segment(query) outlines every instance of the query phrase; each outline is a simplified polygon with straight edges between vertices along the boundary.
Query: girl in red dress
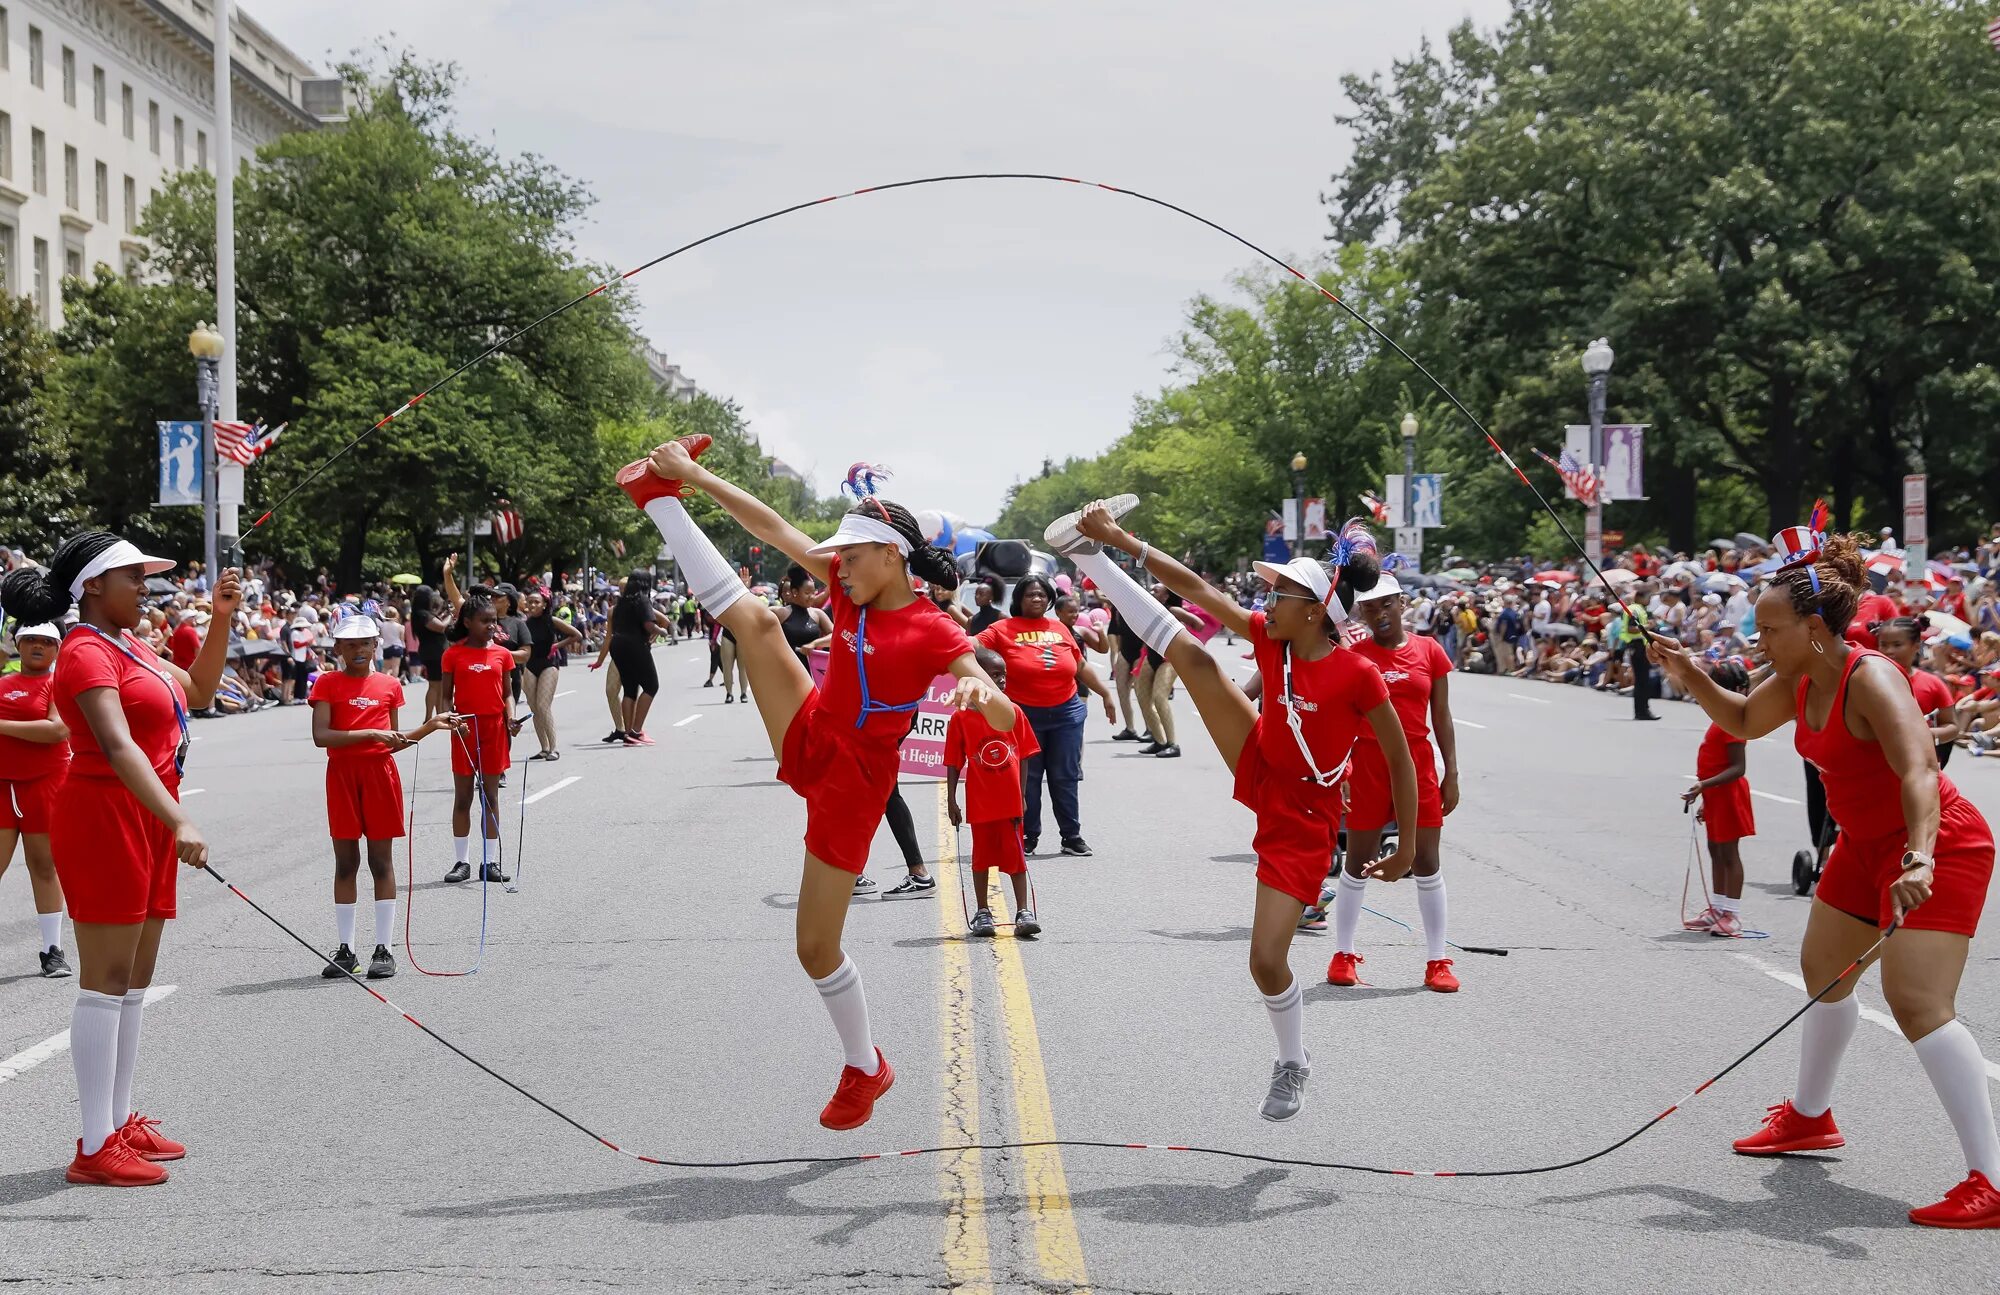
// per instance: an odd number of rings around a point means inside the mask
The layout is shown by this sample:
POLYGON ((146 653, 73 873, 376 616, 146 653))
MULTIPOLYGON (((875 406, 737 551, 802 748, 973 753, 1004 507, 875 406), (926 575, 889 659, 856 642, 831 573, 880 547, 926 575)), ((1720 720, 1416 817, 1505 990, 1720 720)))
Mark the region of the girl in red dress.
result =
MULTIPOLYGON (((1370 633, 1352 649, 1380 671, 1410 751, 1417 788, 1417 810, 1413 827, 1404 824, 1400 835, 1415 837, 1416 860, 1413 870, 1427 948, 1424 986, 1436 992, 1458 992, 1460 985, 1447 952, 1445 883, 1440 866, 1443 819, 1455 809, 1459 798, 1455 735, 1447 697, 1451 660, 1432 637, 1407 634, 1404 623, 1407 601, 1395 576, 1386 573, 1356 600, 1355 616, 1370 633), (1433 729, 1444 769, 1440 778, 1432 746, 1433 729)), ((1370 866, 1376 859, 1386 824, 1395 820, 1388 759, 1370 729, 1363 729, 1356 744, 1349 786, 1347 863, 1335 889, 1336 952, 1330 961, 1326 980, 1339 987, 1359 984, 1355 940, 1370 866)))
POLYGON ((70 757, 67 728, 53 706, 54 667, 62 634, 53 624, 19 625, 13 633, 22 668, 17 674, 0 677, 0 875, 4 875, 19 839, 29 872, 38 921, 38 952, 42 976, 62 979, 73 974, 62 949, 63 895, 51 854, 49 833, 55 795, 66 774, 70 757))
POLYGON ((82 1125, 69 1182, 132 1187, 166 1181, 160 1161, 180 1159, 186 1147, 157 1133, 158 1122, 135 1112, 131 1095, 147 988, 151 986, 165 921, 175 916, 178 864, 205 866, 208 846, 179 803, 178 789, 189 743, 188 715, 211 704, 224 669, 230 621, 241 601, 240 573, 225 570, 212 592, 213 617, 193 666, 186 672, 157 656, 132 632, 141 624, 146 577, 174 567, 107 532, 82 532, 61 544, 46 571, 24 567, 0 581, 0 606, 28 622, 55 622, 75 605, 80 619, 64 640, 52 686, 57 712, 70 733, 72 766, 56 796, 49 834, 53 861, 73 917, 80 967, 70 1038, 82 1125))
MULTIPOLYGON (((1696 782, 1682 797, 1685 807, 1701 801, 1700 817, 1706 832, 1711 863, 1713 888, 1709 906, 1686 926, 1691 930, 1704 930, 1717 937, 1741 936, 1740 905, 1745 877, 1739 841, 1756 833, 1747 772, 1747 744, 1712 722, 1703 738, 1697 755, 1696 782)), ((1748 694, 1748 674, 1740 663, 1726 660, 1714 663, 1707 674, 1719 687, 1739 695, 1748 694)))
MULTIPOLYGON (((1774 674, 1745 698, 1722 689, 1672 640, 1654 636, 1648 652, 1721 728, 1741 740, 1753 739, 1794 723, 1796 749, 1819 770, 1829 811, 1842 828, 1818 885, 1801 954, 1801 969, 1808 986, 1825 986, 1871 948, 1893 921, 1898 927, 1881 952, 1883 993, 1899 1026, 1913 1046, 1962 1144, 1968 1176, 1938 1203, 1910 1211, 1913 1223, 1954 1228, 2000 1227, 2000 1155, 1982 1050, 1956 1014, 1955 998, 1994 864, 1994 839, 1984 819, 1939 770, 1929 729, 1904 673, 1882 654, 1844 639, 1866 583, 1859 538, 1789 528, 1776 545, 1790 559, 1756 603, 1757 624, 1774 674)), ((1830 1108, 1837 1067, 1859 1019, 1850 976, 1804 1014, 1797 1088, 1773 1109, 1761 1129, 1733 1144, 1739 1154, 1764 1156, 1844 1146, 1830 1108)))
POLYGON ((1940 768, 1946 767, 1960 733, 1956 692, 1944 678, 1918 666, 1925 634, 1930 625, 1925 615, 1896 618, 1871 626, 1879 650, 1900 666, 1909 677, 1912 692, 1929 726, 1940 768))
POLYGON ((994 730, 1012 731, 1017 711, 975 661, 973 646, 957 622, 912 589, 911 575, 950 590, 959 578, 950 554, 928 545, 910 511, 856 485, 858 501, 829 540, 816 544, 758 499, 697 463, 711 438, 695 436, 665 444, 617 474, 625 493, 656 523, 702 608, 735 637, 736 650, 780 765, 778 776, 808 802, 804 862, 796 920, 797 956, 820 993, 841 1040, 845 1062, 835 1093, 819 1116, 822 1126, 845 1131, 867 1123, 876 1100, 893 1085, 894 1071, 874 1043, 860 973, 840 946, 845 917, 896 780, 911 713, 940 673, 958 677, 950 702, 958 709, 977 709, 994 730), (817 688, 786 638, 780 618, 749 590, 679 502, 686 489, 702 490, 760 541, 782 552, 828 589, 833 632, 825 681, 817 688))
MULTIPOLYGON (((1357 520, 1342 530, 1329 564, 1301 556, 1283 565, 1254 564, 1271 586, 1267 612, 1249 612, 1183 565, 1126 532, 1114 520, 1139 502, 1128 494, 1059 519, 1047 528, 1046 541, 1096 583, 1139 637, 1174 668, 1234 777, 1235 798, 1256 813, 1257 883, 1249 967, 1272 1020, 1279 1051, 1261 1115, 1272 1122, 1292 1119, 1300 1110, 1311 1061, 1303 1042, 1303 992, 1288 965, 1289 949, 1304 910, 1318 899, 1341 819, 1341 786, 1361 730, 1371 728, 1387 760, 1393 810, 1398 822, 1418 822, 1417 780, 1404 732, 1379 671, 1354 651, 1339 647, 1335 636, 1357 598, 1380 578, 1373 542, 1357 520), (1129 553, 1166 588, 1203 607, 1252 647, 1262 683, 1262 712, 1175 616, 1105 554, 1106 547, 1129 553)), ((1368 875, 1392 882, 1409 872, 1416 859, 1415 833, 1405 832, 1394 855, 1374 864, 1368 875)))

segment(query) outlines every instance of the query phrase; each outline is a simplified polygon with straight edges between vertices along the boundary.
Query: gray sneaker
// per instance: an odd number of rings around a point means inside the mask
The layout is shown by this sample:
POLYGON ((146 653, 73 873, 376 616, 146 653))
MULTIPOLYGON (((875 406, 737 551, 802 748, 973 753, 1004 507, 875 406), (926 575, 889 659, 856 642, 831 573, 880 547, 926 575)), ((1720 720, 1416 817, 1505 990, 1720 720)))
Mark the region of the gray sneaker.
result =
POLYGON ((874 895, 877 891, 877 883, 871 878, 863 874, 856 876, 853 891, 854 896, 859 897, 874 895))
POLYGON ((970 929, 970 934, 976 937, 992 937, 996 935, 996 926, 990 910, 983 908, 976 911, 971 920, 970 929))
POLYGON ((1023 908, 1016 915, 1014 925, 1014 933, 1017 938, 1032 938, 1038 936, 1043 929, 1032 909, 1023 908))
POLYGON ((1270 1087, 1260 1112, 1264 1120, 1275 1122, 1288 1121, 1297 1115, 1301 1109, 1305 1084, 1310 1075, 1310 1057, 1305 1064, 1275 1062, 1270 1087))
MULTIPOLYGON (((1059 517, 1045 528, 1044 541, 1059 554, 1072 556, 1077 554, 1101 551, 1101 546, 1081 535, 1077 526, 1084 510, 1078 510, 1059 517)), ((1120 494, 1101 501, 1114 520, 1129 513, 1138 507, 1140 500, 1136 494, 1120 494)))

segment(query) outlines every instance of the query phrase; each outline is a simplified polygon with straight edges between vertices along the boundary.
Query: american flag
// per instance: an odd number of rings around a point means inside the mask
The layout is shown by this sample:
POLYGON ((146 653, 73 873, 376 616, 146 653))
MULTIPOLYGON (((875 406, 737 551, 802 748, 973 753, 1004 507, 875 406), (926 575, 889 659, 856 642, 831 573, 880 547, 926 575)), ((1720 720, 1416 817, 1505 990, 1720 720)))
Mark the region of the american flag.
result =
POLYGON ((492 537, 497 544, 507 544, 519 539, 524 532, 524 523, 520 514, 504 503, 492 517, 492 537))
POLYGON ((1552 458, 1538 448, 1533 452, 1558 472, 1571 496, 1589 504, 1596 499, 1600 484, 1596 474, 1581 463, 1572 452, 1566 449, 1559 460, 1552 458))
POLYGON ((2000 17, 1996 19, 1988 25, 1987 32, 1989 40, 1997 50, 2000 50, 2000 17))
POLYGON ((1388 503, 1370 491, 1363 491, 1360 497, 1361 501, 1374 521, 1379 524, 1386 524, 1389 518, 1389 508, 1388 503))
POLYGON ((261 422, 254 425, 241 422, 218 420, 214 423, 217 451, 220 456, 245 467, 266 452, 288 425, 283 423, 275 429, 269 429, 261 422))

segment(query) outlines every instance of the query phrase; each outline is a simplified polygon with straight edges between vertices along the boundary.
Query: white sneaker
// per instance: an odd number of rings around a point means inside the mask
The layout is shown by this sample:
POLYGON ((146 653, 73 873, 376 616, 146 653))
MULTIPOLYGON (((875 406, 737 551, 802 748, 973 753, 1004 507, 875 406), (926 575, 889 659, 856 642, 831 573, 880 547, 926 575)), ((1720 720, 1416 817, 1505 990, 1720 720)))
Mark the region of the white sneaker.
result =
POLYGON ((853 894, 857 897, 874 895, 878 889, 876 881, 862 873, 856 877, 853 890, 853 894))
MULTIPOLYGON (((1086 540, 1076 528, 1084 510, 1077 510, 1059 517, 1045 528, 1044 541, 1057 553, 1067 555, 1091 551, 1097 547, 1094 541, 1086 540)), ((1129 513, 1138 507, 1140 500, 1136 494, 1127 493, 1114 496, 1101 501, 1114 520, 1129 513)))
POLYGON ((1309 1056, 1305 1064, 1274 1062, 1271 1084, 1260 1113, 1265 1120, 1273 1122, 1286 1122, 1298 1114, 1302 1106, 1304 1088, 1311 1072, 1309 1056))

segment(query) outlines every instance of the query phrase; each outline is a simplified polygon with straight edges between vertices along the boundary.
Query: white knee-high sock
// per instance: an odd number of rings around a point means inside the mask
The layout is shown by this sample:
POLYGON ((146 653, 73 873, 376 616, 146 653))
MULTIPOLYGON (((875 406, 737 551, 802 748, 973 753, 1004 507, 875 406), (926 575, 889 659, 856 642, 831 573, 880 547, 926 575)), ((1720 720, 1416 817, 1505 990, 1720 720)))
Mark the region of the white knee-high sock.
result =
POLYGON ((879 1069, 861 974, 851 959, 844 958, 841 966, 828 976, 813 980, 840 1038, 846 1064, 873 1076, 879 1069))
POLYGON ((1278 995, 1261 995, 1277 1038, 1279 1062, 1304 1065, 1308 1060, 1303 1041, 1303 993, 1299 983, 1295 977, 1291 984, 1278 995))
POLYGON ((1177 618, 1104 553, 1100 551, 1074 554, 1071 559, 1083 573, 1090 577, 1146 645, 1164 657, 1169 646, 1186 629, 1177 618))
POLYGON ((659 529, 668 548, 683 570, 689 589, 704 609, 717 617, 747 592, 735 570, 686 511, 678 499, 668 497, 654 500, 645 506, 645 511, 659 529))
POLYGON ((146 989, 134 988, 122 997, 116 1041, 116 1054, 112 1095, 112 1116, 114 1123, 121 1126, 134 1112, 134 1077, 142 1030, 146 989))
POLYGON ((338 944, 352 948, 354 942, 356 922, 356 903, 336 903, 335 907, 338 944))
POLYGON ((379 899, 374 902, 374 931, 375 943, 379 946, 388 947, 392 940, 392 930, 396 905, 396 900, 392 898, 384 900, 379 899))
POLYGON ((1417 896, 1427 948, 1426 957, 1431 961, 1448 958, 1446 928, 1448 910, 1444 877, 1441 872, 1427 877, 1416 877, 1417 896))
POLYGON ((1996 1131, 1985 1061, 1976 1040, 1960 1020, 1955 1019, 1912 1044, 1958 1136, 1969 1170, 1980 1172, 1992 1180, 2000 1171, 2000 1136, 1996 1131))
POLYGON ((1355 942, 1359 919, 1362 914, 1367 879, 1353 876, 1342 869, 1337 883, 1335 903, 1335 923, 1336 951, 1351 954, 1356 953, 1355 942))
POLYGON ((78 1088, 81 1123, 81 1144, 84 1154, 93 1154, 101 1149, 123 1119, 113 1120, 113 1090, 120 1030, 121 998, 80 989, 73 1006, 69 1048, 78 1088))
POLYGON ((62 908, 50 913, 38 913, 37 917, 41 946, 39 952, 45 952, 51 948, 61 949, 61 925, 64 914, 62 908))
POLYGON ((465 864, 469 862, 469 856, 470 836, 455 836, 454 841, 454 855, 456 863, 465 864))
POLYGON ((1851 994, 1836 1002, 1821 1001, 1809 1007, 1801 1023, 1800 1057, 1793 1106, 1801 1115, 1818 1116, 1829 1109, 1840 1062, 1859 1022, 1859 1003, 1851 994))

